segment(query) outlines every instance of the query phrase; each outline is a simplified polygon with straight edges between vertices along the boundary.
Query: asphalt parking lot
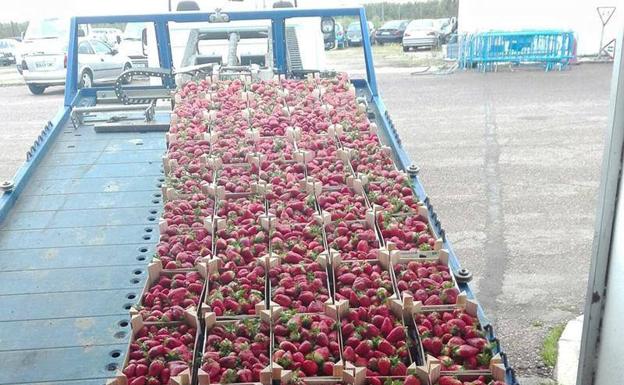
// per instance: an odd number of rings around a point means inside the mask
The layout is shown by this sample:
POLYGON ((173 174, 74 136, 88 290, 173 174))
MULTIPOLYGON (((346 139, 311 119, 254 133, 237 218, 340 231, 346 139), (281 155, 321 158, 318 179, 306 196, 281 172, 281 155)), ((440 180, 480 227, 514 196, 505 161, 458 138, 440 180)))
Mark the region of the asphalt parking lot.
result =
MULTIPOLYGON (((387 68, 378 75, 380 90, 402 137, 404 146, 421 169, 421 177, 439 217, 463 265, 474 272, 473 288, 497 330, 503 346, 520 375, 528 380, 550 375, 551 370, 544 367, 539 356, 543 337, 551 327, 578 316, 583 309, 592 239, 604 133, 606 127, 611 68, 607 63, 573 66, 569 71, 544 73, 538 70, 503 71, 496 73, 457 72, 450 75, 413 75, 405 71, 393 71, 387 68)), ((24 85, 0 87, 0 180, 10 179, 25 159, 26 152, 44 125, 62 104, 62 88, 48 89, 43 96, 32 96, 24 85)))

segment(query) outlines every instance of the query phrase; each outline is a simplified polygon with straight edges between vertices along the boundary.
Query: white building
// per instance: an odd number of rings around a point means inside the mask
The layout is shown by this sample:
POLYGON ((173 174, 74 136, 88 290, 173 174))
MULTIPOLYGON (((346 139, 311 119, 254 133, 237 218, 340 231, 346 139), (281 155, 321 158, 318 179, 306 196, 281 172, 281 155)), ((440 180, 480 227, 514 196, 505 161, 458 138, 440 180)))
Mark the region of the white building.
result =
POLYGON ((618 0, 523 0, 519 1, 505 0, 459 0, 458 25, 458 31, 467 33, 492 30, 513 31, 527 29, 561 29, 574 31, 577 41, 577 55, 596 55, 599 49, 602 24, 596 8, 609 6, 617 8, 606 26, 603 40, 604 44, 615 38, 622 25, 624 10, 624 1, 618 0))

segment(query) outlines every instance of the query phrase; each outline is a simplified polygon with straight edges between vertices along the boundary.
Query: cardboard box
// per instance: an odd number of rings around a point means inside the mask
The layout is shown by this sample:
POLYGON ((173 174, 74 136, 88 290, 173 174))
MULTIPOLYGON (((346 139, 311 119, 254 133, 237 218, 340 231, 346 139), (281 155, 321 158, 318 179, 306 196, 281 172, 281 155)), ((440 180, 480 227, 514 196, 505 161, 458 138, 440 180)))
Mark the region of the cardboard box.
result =
MULTIPOLYGON (((185 312, 185 317, 184 321, 152 324, 162 327, 175 327, 184 324, 188 325, 196 330, 195 337, 195 341, 193 345, 193 357, 192 361, 188 363, 189 368, 185 370, 178 375, 170 378, 168 385, 191 385, 191 372, 195 365, 195 352, 198 345, 200 332, 199 327, 199 321, 196 313, 194 309, 187 309, 185 312)), ((126 376, 122 371, 128 364, 130 360, 130 345, 135 341, 137 333, 145 326, 147 326, 140 315, 133 315, 131 318, 132 337, 126 353, 122 369, 117 371, 115 377, 107 381, 107 385, 128 385, 128 380, 126 376)))
MULTIPOLYGON (((205 372, 202 368, 204 361, 203 357, 206 352, 206 341, 211 334, 211 332, 216 326, 229 325, 234 325, 242 320, 219 320, 214 313, 209 312, 204 315, 204 336, 205 338, 201 348, 201 354, 199 362, 199 368, 197 372, 197 383, 200 385, 210 385, 211 383, 209 373, 205 372)), ((271 358, 271 347, 272 337, 270 332, 271 326, 271 322, 270 313, 263 309, 256 317, 247 318, 246 321, 262 322, 266 325, 269 331, 269 344, 266 351, 266 354, 270 362, 271 358)), ((256 385, 260 384, 265 385, 270 385, 272 380, 271 375, 272 373, 270 364, 260 373, 260 377, 258 382, 250 383, 232 383, 239 385, 256 385)), ((242 365, 239 365, 239 367, 233 369, 242 369, 242 365)))

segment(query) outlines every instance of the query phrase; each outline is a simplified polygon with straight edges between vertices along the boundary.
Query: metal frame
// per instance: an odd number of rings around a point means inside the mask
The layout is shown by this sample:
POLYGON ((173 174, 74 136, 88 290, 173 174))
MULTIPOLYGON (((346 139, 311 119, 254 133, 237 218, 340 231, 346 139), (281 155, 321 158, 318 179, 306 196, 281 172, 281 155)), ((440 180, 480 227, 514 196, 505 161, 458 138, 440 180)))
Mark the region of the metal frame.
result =
MULTIPOLYGON (((160 64, 167 69, 172 69, 172 61, 168 27, 168 22, 207 22, 211 14, 194 12, 146 15, 75 17, 71 20, 67 75, 65 91, 64 107, 44 131, 47 135, 40 136, 31 158, 18 172, 13 192, 0 196, 0 222, 5 218, 39 162, 53 142, 54 138, 66 122, 73 106, 93 104, 98 87, 78 90, 77 58, 78 28, 79 24, 127 22, 151 22, 155 24, 160 64)), ((391 147, 399 169, 408 171, 418 198, 425 203, 429 211, 435 234, 444 240, 444 246, 449 252, 449 263, 454 272, 461 270, 459 262, 425 191, 408 155, 402 147, 401 140, 389 114, 378 92, 370 42, 364 38, 363 47, 367 75, 366 80, 360 79, 353 80, 354 85, 365 94, 374 109, 383 134, 391 147)), ((363 36, 369 35, 364 8, 355 8, 325 9, 283 9, 267 11, 240 12, 228 13, 230 20, 255 20, 262 19, 271 20, 273 27, 273 55, 275 66, 281 72, 286 71, 285 19, 297 17, 354 16, 359 17, 363 36)), ((480 321, 494 345, 494 353, 500 353, 506 368, 507 384, 517 384, 514 373, 488 320, 479 305, 478 316, 480 321)), ((459 283, 460 289, 465 291, 470 299, 475 297, 467 283, 459 283)), ((138 90, 152 87, 133 87, 138 90)))
POLYGON ((621 293, 624 288, 624 263, 622 255, 623 244, 622 231, 624 216, 622 202, 618 202, 624 191, 624 187, 621 183, 624 149, 624 61, 622 48, 624 32, 620 31, 617 41, 616 58, 613 69, 612 86, 610 98, 609 121, 603 158, 602 177, 596 219, 591 263, 589 276, 577 380, 578 385, 598 384, 603 385, 618 385, 622 383, 621 362, 624 355, 624 332, 620 320, 624 306, 624 298, 621 293))
MULTIPOLYGON (((161 68, 173 69, 168 22, 209 22, 210 18, 215 13, 188 12, 163 14, 75 17, 71 19, 68 55, 67 78, 65 89, 65 106, 70 106, 78 91, 78 59, 77 55, 78 41, 78 25, 83 24, 104 23, 153 22, 155 28, 160 64, 161 68)), ((285 19, 300 17, 327 17, 346 16, 359 17, 363 35, 368 33, 368 27, 364 8, 313 9, 288 9, 264 10, 248 12, 233 12, 227 14, 230 21, 258 20, 262 19, 271 20, 272 24, 273 52, 274 65, 278 73, 284 73, 287 67, 285 37, 285 19)), ((378 91, 370 41, 363 41, 364 55, 367 73, 367 80, 372 94, 378 97, 378 91)))

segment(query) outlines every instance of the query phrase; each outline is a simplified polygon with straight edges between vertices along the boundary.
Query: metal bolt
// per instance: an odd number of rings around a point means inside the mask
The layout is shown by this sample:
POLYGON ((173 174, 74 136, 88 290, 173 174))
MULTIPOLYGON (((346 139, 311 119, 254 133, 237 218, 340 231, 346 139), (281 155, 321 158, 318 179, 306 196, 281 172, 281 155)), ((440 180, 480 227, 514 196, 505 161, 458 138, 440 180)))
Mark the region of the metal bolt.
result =
POLYGON ((14 185, 13 181, 10 181, 6 180, 8 181, 3 181, 0 185, 0 190, 4 191, 5 192, 10 192, 13 190, 14 186, 14 185))
POLYGON ((408 167, 407 172, 410 177, 416 177, 418 174, 420 170, 420 169, 417 165, 413 164, 412 164, 408 167))
POLYGON ((472 280, 472 274, 469 270, 465 268, 462 268, 456 272, 455 275, 456 280, 461 283, 467 283, 472 280))

